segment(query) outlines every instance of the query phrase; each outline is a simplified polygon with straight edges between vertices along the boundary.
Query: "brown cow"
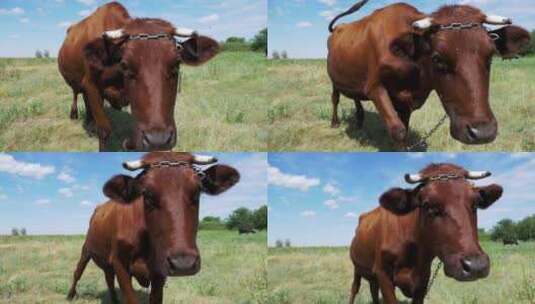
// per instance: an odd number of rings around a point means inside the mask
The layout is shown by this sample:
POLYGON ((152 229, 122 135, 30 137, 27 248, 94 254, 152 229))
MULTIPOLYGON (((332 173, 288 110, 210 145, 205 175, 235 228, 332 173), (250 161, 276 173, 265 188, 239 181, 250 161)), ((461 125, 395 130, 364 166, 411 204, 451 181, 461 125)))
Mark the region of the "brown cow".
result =
POLYGON ((176 28, 168 22, 160 19, 131 18, 125 8, 117 2, 112 2, 99 8, 91 15, 68 29, 68 33, 58 56, 59 69, 65 80, 73 91, 73 103, 71 109, 71 119, 78 118, 77 97, 82 92, 86 108, 86 124, 90 125, 94 122, 99 139, 99 147, 101 151, 105 149, 111 132, 111 124, 104 111, 103 101, 107 99, 116 110, 129 105, 136 124, 132 139, 124 141, 123 147, 128 150, 163 150, 172 149, 176 143, 177 135, 174 113, 179 77, 179 67, 181 63, 197 66, 209 60, 217 54, 219 46, 217 42, 207 37, 197 35, 194 31, 176 28), (188 37, 187 41, 178 41, 175 37, 188 37))
POLYGON ((220 194, 235 185, 239 180, 239 174, 234 168, 223 165, 214 165, 205 170, 198 166, 215 163, 217 159, 210 157, 194 156, 188 153, 154 152, 144 156, 142 160, 124 163, 125 168, 132 170, 144 169, 141 173, 134 178, 124 175, 118 175, 110 179, 103 187, 104 194, 111 200, 97 207, 92 217, 80 259, 75 272, 73 283, 67 298, 72 299, 76 294, 76 285, 90 259, 103 269, 112 301, 117 302, 114 286, 114 277, 117 277, 124 300, 128 303, 138 303, 131 281, 132 276, 144 287, 151 286, 150 303, 162 303, 164 285, 167 276, 183 276, 194 275, 200 270, 201 261, 196 242, 199 211, 199 200, 201 192, 213 195, 220 194))
POLYGON ((358 21, 333 27, 334 23, 341 17, 354 12, 368 1, 364 0, 354 5, 351 9, 335 18, 328 27, 332 33, 328 40, 328 72, 333 84, 332 102, 333 106, 332 127, 339 127, 338 108, 340 93, 354 100, 357 110, 357 126, 363 126, 364 113, 361 100, 372 100, 379 114, 384 120, 390 136, 399 147, 406 147, 407 135, 411 113, 422 106, 432 90, 436 91, 451 121, 450 132, 455 139, 467 144, 480 144, 492 142, 497 135, 497 123, 489 104, 489 77, 493 55, 498 54, 505 58, 514 57, 530 40, 529 32, 519 27, 508 26, 492 31, 486 29, 483 24, 510 25, 511 19, 487 15, 473 7, 465 5, 444 6, 429 16, 404 3, 393 4, 378 10, 358 21))
POLYGON ((476 187, 468 180, 488 177, 491 172, 470 172, 453 164, 431 164, 416 175, 406 175, 406 181, 420 184, 413 189, 392 188, 380 197, 380 207, 360 216, 358 226, 350 248, 350 256, 354 266, 354 279, 349 303, 352 304, 359 289, 361 278, 369 280, 373 304, 379 303, 379 288, 386 304, 396 303, 395 287, 400 288, 405 296, 413 298, 414 303, 423 303, 427 291, 432 261, 437 256, 444 265, 444 270, 446 275, 460 281, 468 281, 486 277, 489 273, 489 258, 483 251, 479 244, 477 230, 477 208, 485 209, 499 199, 502 193, 502 187, 495 184, 484 187, 476 187))

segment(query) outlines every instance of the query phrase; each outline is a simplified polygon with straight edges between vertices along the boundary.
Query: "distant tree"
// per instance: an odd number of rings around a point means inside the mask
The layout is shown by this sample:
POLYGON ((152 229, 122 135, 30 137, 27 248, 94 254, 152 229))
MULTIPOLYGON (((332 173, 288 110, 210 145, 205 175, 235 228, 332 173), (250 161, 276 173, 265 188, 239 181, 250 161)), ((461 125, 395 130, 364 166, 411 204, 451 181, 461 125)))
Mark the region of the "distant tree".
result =
POLYGON ((516 235, 517 236, 519 240, 524 241, 535 240, 535 215, 531 215, 518 222, 515 227, 516 235))
POLYGON ((273 51, 272 54, 272 59, 277 60, 281 59, 280 58, 280 54, 276 51, 273 51))
POLYGON ((229 216, 226 221, 225 226, 230 230, 242 228, 246 229, 250 227, 254 227, 254 217, 253 212, 248 209, 244 207, 242 207, 233 211, 229 216))
POLYGON ((20 231, 20 235, 22 236, 26 236, 27 234, 26 229, 25 228, 21 228, 20 231))
POLYGON ((268 219, 267 206, 265 205, 257 209, 253 212, 254 228, 258 230, 263 230, 267 229, 268 221, 268 219))
POLYGON ((37 58, 41 58, 43 57, 43 53, 39 50, 38 49, 35 53, 35 57, 37 58))
POLYGON ((19 232, 17 228, 12 228, 11 233, 12 236, 19 236, 19 232))
POLYGON ((281 57, 281 59, 288 59, 288 56, 286 51, 284 50, 283 50, 280 55, 281 57))
POLYGON ((202 219, 199 225, 199 229, 204 230, 220 230, 225 229, 225 224, 220 220, 222 219, 218 217, 208 216, 202 219))
POLYGON ((522 55, 526 55, 533 56, 535 55, 535 30, 532 30, 530 34, 531 35, 531 39, 529 44, 527 48, 526 48, 522 54, 522 55))
POLYGON ((287 248, 291 247, 291 243, 290 239, 286 239, 284 243, 284 247, 288 247, 287 248))
POLYGON ((504 220, 500 220, 492 230, 491 235, 491 240, 495 241, 507 239, 516 239, 515 225, 513 221, 510 219, 502 219, 504 220))
POLYGON ((251 49, 251 44, 247 42, 245 38, 239 37, 228 37, 227 40, 222 43, 222 47, 223 51, 228 51, 241 52, 250 51, 251 49))
POLYGON ((277 239, 275 242, 275 246, 278 248, 282 248, 283 246, 284 245, 282 240, 277 239))
POLYGON ((42 56, 45 58, 50 58, 50 54, 48 50, 44 50, 42 56))
POLYGON ((252 50, 258 52, 263 52, 266 57, 268 53, 267 47, 268 43, 268 33, 267 28, 265 28, 258 32, 252 40, 251 47, 252 50))

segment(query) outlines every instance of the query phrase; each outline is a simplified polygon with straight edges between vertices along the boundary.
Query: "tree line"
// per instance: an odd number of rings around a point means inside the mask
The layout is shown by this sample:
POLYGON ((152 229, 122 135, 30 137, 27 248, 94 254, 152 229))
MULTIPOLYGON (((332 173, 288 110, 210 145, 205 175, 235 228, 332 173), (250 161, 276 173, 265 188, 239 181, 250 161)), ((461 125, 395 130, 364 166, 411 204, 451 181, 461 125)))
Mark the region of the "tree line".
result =
POLYGON ((203 218, 200 223, 199 229, 204 230, 222 230, 226 229, 231 230, 244 230, 248 231, 255 230, 263 230, 267 229, 267 206, 264 205, 254 211, 244 207, 239 208, 233 211, 227 218, 223 219, 219 217, 208 216, 203 218))
POLYGON ((267 45, 268 33, 267 28, 264 28, 255 35, 252 39, 248 40, 244 38, 240 37, 229 37, 224 41, 220 42, 223 51, 246 51, 261 52, 267 55, 267 45))
POLYGON ((527 241, 535 241, 535 215, 531 215, 517 222, 510 219, 504 219, 499 221, 492 229, 490 233, 490 239, 494 241, 514 240, 527 241))

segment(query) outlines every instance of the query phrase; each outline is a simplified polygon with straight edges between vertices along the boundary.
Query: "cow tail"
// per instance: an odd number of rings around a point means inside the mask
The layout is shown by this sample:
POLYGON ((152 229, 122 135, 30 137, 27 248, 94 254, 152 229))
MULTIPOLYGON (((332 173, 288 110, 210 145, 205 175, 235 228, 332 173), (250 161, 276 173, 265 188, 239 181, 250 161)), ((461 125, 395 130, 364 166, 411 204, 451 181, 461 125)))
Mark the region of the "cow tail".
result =
POLYGON ((344 12, 336 16, 330 23, 328 28, 330 33, 332 33, 334 29, 334 25, 337 20, 343 17, 351 14, 357 11, 369 1, 370 0, 361 0, 353 5, 351 8, 344 12))

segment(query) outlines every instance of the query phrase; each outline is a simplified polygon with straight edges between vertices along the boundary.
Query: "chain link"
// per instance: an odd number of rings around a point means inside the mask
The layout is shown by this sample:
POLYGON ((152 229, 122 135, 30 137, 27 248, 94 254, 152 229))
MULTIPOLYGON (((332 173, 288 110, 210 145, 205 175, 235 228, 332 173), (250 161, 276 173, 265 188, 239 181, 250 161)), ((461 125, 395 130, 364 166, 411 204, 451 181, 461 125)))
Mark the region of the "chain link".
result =
POLYGON ((484 28, 484 26, 480 23, 453 23, 445 25, 440 25, 440 29, 443 30, 457 30, 470 29, 478 27, 480 27, 484 28))
POLYGON ((428 180, 429 181, 445 181, 457 179, 463 178, 465 178, 456 174, 451 173, 447 173, 445 174, 441 174, 429 177, 428 180))
POLYGON ((438 264, 437 265, 431 278, 431 279, 426 287, 425 293, 425 297, 428 297, 429 294, 428 293, 432 286, 435 280, 442 265, 442 261, 439 260, 438 264))
POLYGON ((190 163, 182 161, 169 161, 165 160, 163 161, 155 162, 150 164, 148 168, 160 168, 181 167, 190 167, 196 174, 202 180, 206 178, 206 175, 202 167, 190 164, 190 163))
POLYGON ((129 36, 129 40, 153 40, 164 39, 166 38, 172 40, 170 39, 175 39, 170 35, 165 33, 153 34, 147 34, 143 33, 141 34, 131 35, 129 36))
POLYGON ((444 115, 437 123, 427 134, 423 136, 423 138, 416 143, 407 147, 405 151, 410 152, 419 147, 426 148, 427 146, 426 142, 440 127, 445 121, 447 118, 447 114, 444 114, 444 115))

